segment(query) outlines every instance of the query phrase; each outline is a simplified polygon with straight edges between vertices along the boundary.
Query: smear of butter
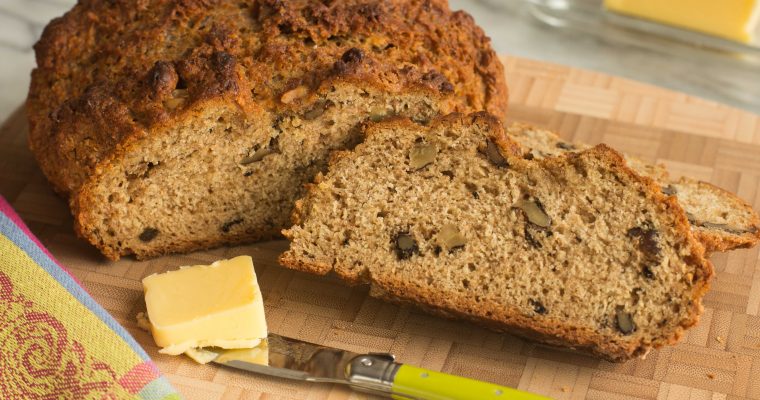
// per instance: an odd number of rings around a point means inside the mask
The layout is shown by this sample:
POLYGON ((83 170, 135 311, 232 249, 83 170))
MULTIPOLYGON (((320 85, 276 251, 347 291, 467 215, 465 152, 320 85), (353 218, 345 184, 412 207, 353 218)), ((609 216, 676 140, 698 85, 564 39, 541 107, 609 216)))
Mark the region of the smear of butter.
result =
POLYGON ((233 259, 218 261, 210 265, 183 267, 178 270, 148 276, 143 281, 149 326, 156 344, 163 348, 158 352, 174 355, 205 347, 216 347, 226 349, 255 348, 267 334, 262 295, 259 289, 251 257, 241 256, 233 259))
POLYGON ((257 347, 249 349, 236 349, 224 350, 219 357, 215 360, 216 362, 223 363, 234 360, 244 361, 256 364, 267 365, 269 364, 268 355, 269 355, 268 342, 264 339, 257 347))
POLYGON ((269 354, 267 341, 263 340, 259 345, 253 348, 241 349, 227 349, 211 348, 189 349, 184 353, 198 363, 205 364, 214 361, 220 363, 224 363, 235 360, 264 365, 268 365, 268 354, 269 354))
POLYGON ((198 363, 203 364, 209 363, 218 357, 220 353, 202 348, 198 348, 196 349, 188 349, 185 353, 186 355, 198 363))

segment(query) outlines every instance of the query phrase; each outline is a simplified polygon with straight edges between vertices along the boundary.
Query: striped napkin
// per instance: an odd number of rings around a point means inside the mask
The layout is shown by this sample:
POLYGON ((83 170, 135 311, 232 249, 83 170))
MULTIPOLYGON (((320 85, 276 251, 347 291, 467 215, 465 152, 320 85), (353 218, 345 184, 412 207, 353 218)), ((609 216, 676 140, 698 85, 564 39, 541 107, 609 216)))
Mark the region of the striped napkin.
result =
POLYGON ((160 373, 148 356, 129 334, 84 290, 76 279, 52 257, 16 214, 4 198, 0 195, 0 399, 148 399, 165 400, 181 398, 160 373))

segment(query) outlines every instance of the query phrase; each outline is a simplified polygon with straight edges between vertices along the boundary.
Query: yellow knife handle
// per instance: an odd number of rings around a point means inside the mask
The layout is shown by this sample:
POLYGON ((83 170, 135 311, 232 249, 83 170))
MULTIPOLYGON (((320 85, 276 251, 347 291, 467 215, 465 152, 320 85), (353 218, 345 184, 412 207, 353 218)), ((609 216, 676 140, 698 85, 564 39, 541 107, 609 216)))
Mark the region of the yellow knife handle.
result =
POLYGON ((392 383, 392 398, 400 400, 414 399, 419 400, 468 400, 472 399, 485 400, 544 400, 549 398, 507 387, 471 379, 428 370, 403 364, 398 368, 392 383))

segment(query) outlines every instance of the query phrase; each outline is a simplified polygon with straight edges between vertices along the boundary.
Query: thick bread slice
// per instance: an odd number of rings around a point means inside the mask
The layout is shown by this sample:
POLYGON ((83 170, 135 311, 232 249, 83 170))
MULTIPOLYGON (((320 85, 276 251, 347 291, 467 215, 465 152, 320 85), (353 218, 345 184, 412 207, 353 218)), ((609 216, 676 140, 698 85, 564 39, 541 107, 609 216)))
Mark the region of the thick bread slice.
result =
MULTIPOLYGON (((629 166, 642 175, 650 177, 662 186, 665 193, 676 197, 688 216, 694 235, 706 248, 707 253, 755 246, 760 240, 760 216, 748 203, 732 193, 711 184, 685 177, 675 181, 671 180, 664 166, 660 164, 651 164, 635 157, 624 155, 629 166)), ((514 123, 507 128, 508 135, 520 144, 528 158, 542 158, 587 149, 588 145, 580 143, 570 143, 563 140, 554 132, 524 124, 514 123)))
POLYGON ((359 139, 358 124, 399 114, 421 122, 447 112, 486 110, 503 117, 508 100, 503 68, 484 33, 467 13, 450 11, 445 0, 353 0, 333 1, 227 0, 181 1, 153 0, 81 0, 67 14, 50 22, 35 49, 37 58, 27 104, 30 126, 29 144, 46 176, 59 192, 69 197, 77 232, 113 260, 132 253, 140 258, 274 237, 287 225, 294 201, 303 194, 303 188, 325 164, 331 150, 351 148, 359 139))
POLYGON ((615 362, 647 353, 651 348, 677 342, 685 329, 695 324, 702 309, 701 300, 712 274, 712 265, 703 258, 703 248, 691 235, 686 216, 673 197, 663 195, 654 182, 631 171, 617 152, 603 145, 577 153, 535 161, 523 160, 517 145, 506 137, 497 120, 483 113, 469 116, 453 115, 434 120, 428 127, 401 119, 369 126, 365 141, 352 152, 339 152, 331 161, 328 174, 318 177, 305 198, 297 202, 293 227, 283 233, 293 242, 279 261, 288 267, 324 275, 332 270, 351 284, 370 283, 372 295, 416 304, 437 313, 474 320, 498 330, 506 330, 544 342, 587 350, 615 362))

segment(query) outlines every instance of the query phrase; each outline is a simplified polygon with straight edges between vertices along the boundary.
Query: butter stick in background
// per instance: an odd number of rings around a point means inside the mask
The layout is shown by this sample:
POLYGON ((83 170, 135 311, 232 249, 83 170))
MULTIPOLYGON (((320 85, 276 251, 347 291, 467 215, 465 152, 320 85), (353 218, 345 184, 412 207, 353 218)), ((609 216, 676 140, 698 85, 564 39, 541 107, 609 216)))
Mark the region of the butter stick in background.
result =
POLYGON ((604 5, 609 10, 701 32, 744 43, 757 43, 760 29, 760 0, 611 0, 605 0, 604 5))
POLYGON ((175 355, 185 353, 196 361, 203 363, 211 361, 210 353, 203 350, 204 346, 226 349, 241 349, 237 352, 249 352, 252 359, 262 360, 262 352, 266 355, 265 341, 267 333, 262 296, 257 281, 251 257, 241 256, 232 259, 217 261, 210 265, 183 267, 177 270, 148 276, 143 281, 148 318, 149 322, 143 321, 141 325, 148 326, 157 345, 161 347, 160 353, 175 355))

